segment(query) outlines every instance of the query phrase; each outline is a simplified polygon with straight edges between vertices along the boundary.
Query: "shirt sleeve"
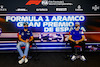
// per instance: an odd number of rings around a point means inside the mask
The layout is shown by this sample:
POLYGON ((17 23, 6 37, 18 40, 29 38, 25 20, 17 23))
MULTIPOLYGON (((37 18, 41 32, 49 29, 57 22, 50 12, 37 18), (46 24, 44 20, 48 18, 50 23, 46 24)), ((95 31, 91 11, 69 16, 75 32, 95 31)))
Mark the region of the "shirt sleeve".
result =
POLYGON ((30 36, 33 36, 32 31, 30 31, 30 36))
POLYGON ((81 35, 84 35, 84 33, 85 32, 81 31, 81 35))
POLYGON ((18 35, 21 35, 21 31, 17 32, 20 34, 18 35))
POLYGON ((73 31, 71 31, 70 34, 71 36, 73 33, 73 31))

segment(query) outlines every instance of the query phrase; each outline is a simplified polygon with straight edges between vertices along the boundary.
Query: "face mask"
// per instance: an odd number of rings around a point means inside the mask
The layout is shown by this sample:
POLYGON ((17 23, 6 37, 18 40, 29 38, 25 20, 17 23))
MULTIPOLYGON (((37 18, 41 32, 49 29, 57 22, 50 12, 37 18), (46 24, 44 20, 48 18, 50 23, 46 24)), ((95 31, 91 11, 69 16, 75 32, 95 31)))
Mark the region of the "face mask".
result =
POLYGON ((81 28, 79 26, 75 26, 76 30, 77 29, 81 28))
POLYGON ((24 29, 28 29, 28 27, 24 27, 24 29))

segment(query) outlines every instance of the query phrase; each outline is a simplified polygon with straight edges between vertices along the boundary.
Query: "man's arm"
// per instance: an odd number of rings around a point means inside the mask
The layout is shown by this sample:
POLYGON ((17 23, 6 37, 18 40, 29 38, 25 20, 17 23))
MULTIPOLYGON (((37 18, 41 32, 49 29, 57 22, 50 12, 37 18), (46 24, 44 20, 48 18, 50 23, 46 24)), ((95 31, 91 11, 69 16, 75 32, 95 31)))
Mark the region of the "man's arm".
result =
POLYGON ((72 35, 69 35, 69 40, 74 42, 76 41, 72 39, 72 35))
POLYGON ((77 41, 80 42, 84 41, 85 37, 83 34, 82 37, 80 40, 77 41))
POLYGON ((20 41, 25 42, 27 42, 21 38, 21 35, 18 36, 20 37, 18 37, 20 41))
POLYGON ((34 39, 32 35, 29 40, 30 42, 34 39))

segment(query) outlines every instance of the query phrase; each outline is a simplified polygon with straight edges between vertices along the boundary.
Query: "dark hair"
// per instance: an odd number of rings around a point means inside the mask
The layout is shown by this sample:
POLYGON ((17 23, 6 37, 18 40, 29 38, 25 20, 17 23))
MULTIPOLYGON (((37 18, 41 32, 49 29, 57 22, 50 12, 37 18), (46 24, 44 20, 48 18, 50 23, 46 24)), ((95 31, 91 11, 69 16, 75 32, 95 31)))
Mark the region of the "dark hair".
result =
POLYGON ((24 22, 23 25, 28 25, 28 23, 26 22, 24 22))

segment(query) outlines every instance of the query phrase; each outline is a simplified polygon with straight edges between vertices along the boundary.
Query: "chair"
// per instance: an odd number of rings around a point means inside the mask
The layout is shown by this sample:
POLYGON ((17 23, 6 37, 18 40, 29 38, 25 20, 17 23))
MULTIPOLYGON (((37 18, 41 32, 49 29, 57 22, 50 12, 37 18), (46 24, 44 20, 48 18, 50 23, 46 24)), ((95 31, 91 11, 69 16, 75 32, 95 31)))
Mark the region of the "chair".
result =
POLYGON ((77 59, 80 58, 80 55, 78 55, 78 49, 79 47, 80 51, 82 51, 82 47, 78 45, 76 45, 74 46, 75 50, 75 55, 77 59))

